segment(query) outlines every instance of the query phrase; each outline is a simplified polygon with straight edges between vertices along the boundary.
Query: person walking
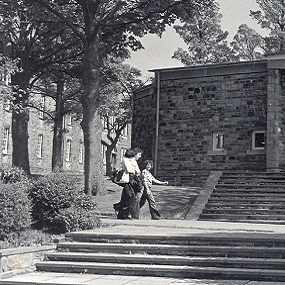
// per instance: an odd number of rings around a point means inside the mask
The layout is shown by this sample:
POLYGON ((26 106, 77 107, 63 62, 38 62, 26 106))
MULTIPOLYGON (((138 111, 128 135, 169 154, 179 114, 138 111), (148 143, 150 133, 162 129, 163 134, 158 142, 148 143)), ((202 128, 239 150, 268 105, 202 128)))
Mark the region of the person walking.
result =
POLYGON ((168 185, 168 181, 161 181, 155 178, 150 171, 153 167, 153 161, 151 160, 147 160, 145 161, 144 162, 144 168, 142 172, 142 180, 144 188, 144 190, 142 196, 140 200, 140 208, 144 205, 146 201, 148 201, 151 218, 152 219, 157 220, 161 218, 161 216, 158 210, 157 209, 156 203, 151 190, 152 186, 152 182, 161 185, 168 185))
POLYGON ((114 208, 117 214, 117 219, 133 219, 131 218, 138 219, 139 217, 139 200, 142 195, 143 187, 142 182, 140 176, 141 172, 137 162, 141 158, 142 152, 141 148, 136 147, 136 148, 127 150, 122 160, 122 170, 129 175, 129 181, 123 184, 123 188, 121 196, 121 199, 119 203, 114 204, 114 208))

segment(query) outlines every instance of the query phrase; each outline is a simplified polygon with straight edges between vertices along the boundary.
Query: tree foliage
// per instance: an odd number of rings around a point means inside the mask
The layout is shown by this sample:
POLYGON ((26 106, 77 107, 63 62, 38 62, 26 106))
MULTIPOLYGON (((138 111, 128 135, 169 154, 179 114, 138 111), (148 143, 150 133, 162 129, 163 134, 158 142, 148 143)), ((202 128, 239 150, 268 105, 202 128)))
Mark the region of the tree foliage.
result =
POLYGON ((269 31, 269 35, 265 37, 265 52, 281 52, 285 50, 285 4, 284 0, 255 0, 259 6, 261 10, 255 11, 250 11, 250 16, 260 24, 263 29, 267 29, 269 31))
POLYGON ((237 33, 234 37, 232 42, 230 44, 235 55, 239 60, 253 60, 260 59, 263 57, 264 49, 264 40, 260 34, 258 33, 253 29, 249 28, 246 24, 243 24, 239 26, 237 33))
POLYGON ((44 9, 49 15, 49 20, 67 29, 68 33, 72 33, 77 39, 81 41, 83 48, 83 55, 82 62, 83 74, 82 78, 84 87, 84 91, 81 100, 83 111, 82 127, 84 135, 85 159, 84 165, 85 177, 85 192, 97 194, 101 187, 102 183, 102 164, 99 153, 101 153, 101 140, 102 126, 99 112, 100 102, 101 74, 101 67, 103 62, 103 58, 111 54, 124 58, 128 56, 130 49, 135 50, 142 48, 139 38, 143 37, 147 33, 153 33, 160 35, 165 30, 165 26, 172 24, 179 18, 185 19, 193 16, 194 12, 204 5, 211 6, 212 0, 205 0, 201 1, 191 0, 158 0, 154 1, 146 0, 62 0, 35 0, 34 3, 38 3, 39 9, 44 9))
POLYGON ((111 155, 118 142, 122 137, 123 132, 127 125, 131 123, 132 115, 132 95, 135 90, 143 86, 143 82, 140 78, 141 74, 140 70, 123 63, 120 59, 110 58, 103 71, 101 91, 101 97, 100 114, 104 122, 104 130, 106 135, 102 137, 102 143, 106 148, 106 175, 111 176, 112 172, 111 161, 111 155))
POLYGON ((174 53, 173 57, 179 60, 186 65, 192 65, 210 63, 227 62, 233 60, 233 55, 228 45, 227 40, 228 32, 222 31, 220 23, 222 16, 219 12, 219 7, 218 3, 214 2, 214 5, 209 7, 205 6, 198 10, 194 17, 188 19, 183 22, 183 25, 175 25, 174 27, 176 31, 188 46, 188 50, 187 51, 180 48, 174 53))

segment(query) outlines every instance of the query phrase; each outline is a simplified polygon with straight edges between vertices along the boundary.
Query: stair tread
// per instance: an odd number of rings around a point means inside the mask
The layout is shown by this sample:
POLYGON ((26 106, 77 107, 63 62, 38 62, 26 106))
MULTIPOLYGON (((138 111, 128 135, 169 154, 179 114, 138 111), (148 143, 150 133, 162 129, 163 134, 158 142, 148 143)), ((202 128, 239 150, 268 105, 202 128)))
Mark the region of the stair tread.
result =
MULTIPOLYGON (((126 264, 112 263, 107 263, 87 262, 83 262, 77 263, 79 262, 65 261, 43 261, 37 263, 38 268, 39 267, 45 267, 52 266, 50 265, 56 266, 75 267, 75 266, 80 268, 87 269, 90 267, 108 268, 110 269, 115 267, 116 268, 121 268, 125 269, 130 267, 131 268, 136 268, 141 269, 139 268, 155 269, 153 268, 160 269, 165 269, 169 270, 174 269, 188 269, 186 268, 193 269, 198 268, 206 270, 231 270, 231 269, 235 271, 241 270, 252 271, 262 271, 266 269, 245 268, 222 268, 211 266, 213 267, 205 267, 178 265, 172 265, 150 264, 142 264, 130 263, 126 264)), ((285 277, 285 271, 283 270, 278 270, 274 269, 274 271, 281 271, 284 275, 285 277)), ((271 271, 269 268, 265 270, 271 271)))
MULTIPOLYGON (((165 255, 157 255, 135 254, 129 254, 107 253, 62 253, 58 252, 56 253, 48 253, 46 257, 78 257, 83 258, 87 257, 92 258, 92 257, 96 258, 100 257, 105 258, 105 257, 114 258, 114 263, 118 258, 137 259, 151 259, 149 260, 158 259, 176 260, 195 261, 220 261, 231 262, 250 263, 254 263, 259 262, 263 263, 280 264, 285 264, 285 259, 279 258, 258 258, 234 257, 200 256, 181 256, 171 255, 173 256, 165 255)), ((62 262, 64 261, 59 261, 62 262)))
POLYGON ((214 251, 220 249, 235 249, 239 250, 258 251, 285 251, 285 247, 271 247, 265 246, 253 247, 239 246, 217 245, 219 246, 213 245, 180 245, 158 244, 146 244, 118 243, 87 243, 81 242, 79 243, 66 243, 64 247, 68 247, 72 246, 78 248, 82 247, 87 248, 85 247, 96 248, 110 248, 131 249, 142 248, 146 250, 149 248, 153 248, 164 249, 162 248, 171 249, 186 249, 190 250, 193 249, 197 250, 201 249, 205 249, 210 251, 214 251))

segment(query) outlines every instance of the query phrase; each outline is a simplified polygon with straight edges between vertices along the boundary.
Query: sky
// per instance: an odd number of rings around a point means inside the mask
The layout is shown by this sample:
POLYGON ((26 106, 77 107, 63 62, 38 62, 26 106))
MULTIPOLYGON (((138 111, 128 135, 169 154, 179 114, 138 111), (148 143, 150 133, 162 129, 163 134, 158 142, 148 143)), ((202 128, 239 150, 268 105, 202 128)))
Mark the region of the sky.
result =
MULTIPOLYGON (((132 52, 131 58, 126 61, 126 63, 138 68, 141 70, 144 77, 153 75, 153 73, 147 70, 168 67, 175 67, 184 66, 176 59, 172 59, 172 55, 179 46, 187 51, 187 47, 180 37, 171 26, 167 28, 167 29, 160 39, 157 35, 147 35, 142 38, 143 50, 132 52)), ((250 10, 260 10, 256 0, 218 0, 220 7, 220 12, 223 16, 221 23, 222 31, 229 31, 228 42, 230 42, 241 24, 246 24, 251 28, 262 34, 263 32, 260 27, 249 15, 250 10)))

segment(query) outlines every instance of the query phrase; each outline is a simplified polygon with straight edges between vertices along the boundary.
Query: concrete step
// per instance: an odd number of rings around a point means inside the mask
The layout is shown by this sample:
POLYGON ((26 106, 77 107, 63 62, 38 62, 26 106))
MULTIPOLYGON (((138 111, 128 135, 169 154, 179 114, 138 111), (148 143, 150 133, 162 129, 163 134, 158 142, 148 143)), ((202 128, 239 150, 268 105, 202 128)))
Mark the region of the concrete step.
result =
POLYGON ((275 247, 261 246, 257 247, 251 246, 247 246, 217 245, 174 245, 152 244, 141 244, 119 243, 90 243, 80 242, 82 243, 75 242, 71 243, 68 242, 59 244, 59 250, 71 252, 84 252, 82 253, 90 252, 94 253, 125 254, 137 254, 160 255, 190 256, 224 256, 266 258, 285 258, 285 247, 275 247))
POLYGON ((204 214, 224 214, 251 215, 269 215, 267 216, 274 215, 280 215, 280 217, 285 217, 285 209, 263 209, 243 208, 237 208, 231 209, 233 208, 219 207, 213 207, 209 205, 208 205, 204 208, 203 213, 204 214))
POLYGON ((78 244, 82 243, 89 244, 105 243, 118 244, 137 244, 145 245, 143 244, 168 245, 181 245, 186 246, 191 245, 200 246, 204 245, 211 246, 246 246, 281 247, 285 246, 285 239, 283 235, 266 235, 258 233, 258 231, 247 233, 235 233, 234 235, 223 231, 218 234, 207 235, 195 233, 195 234, 190 230, 183 231, 179 229, 180 235, 174 234, 167 230, 167 234, 153 233, 148 234, 144 233, 137 234, 131 233, 132 234, 118 233, 97 233, 94 231, 73 232, 66 234, 69 240, 73 238, 73 241, 66 242, 62 241, 58 244, 58 249, 67 248, 69 244, 78 244), (63 245, 67 244, 67 246, 63 245))
POLYGON ((234 191, 226 193, 218 192, 214 191, 211 196, 211 198, 221 197, 219 198, 224 199, 227 197, 235 198, 233 197, 240 198, 245 198, 245 197, 249 199, 250 197, 253 201, 253 199, 265 199, 273 201, 280 201, 281 198, 282 200, 282 202, 285 198, 285 195, 278 195, 278 193, 274 194, 276 195, 268 193, 269 194, 265 196, 265 194, 263 193, 255 193, 247 192, 245 191, 241 193, 237 193, 234 191))
POLYGON ((254 209, 252 210, 259 209, 265 209, 272 210, 276 209, 285 210, 285 204, 283 203, 274 203, 270 202, 264 203, 256 201, 254 203, 250 201, 246 204, 243 200, 243 203, 239 203, 239 201, 234 202, 228 201, 209 201, 205 207, 205 208, 230 209, 254 209))
POLYGON ((233 184, 227 183, 218 183, 215 188, 215 189, 219 188, 220 189, 253 189, 268 190, 266 189, 273 190, 279 190, 284 192, 284 185, 280 185, 278 186, 274 184, 264 184, 250 183, 252 184, 246 183, 242 184, 234 183, 233 184))
POLYGON ((246 195, 228 195, 226 196, 221 194, 217 195, 212 194, 208 201, 210 203, 218 203, 220 202, 225 204, 227 203, 231 203, 250 204, 264 204, 285 203, 285 198, 279 198, 275 196, 268 197, 263 195, 256 196, 252 196, 255 198, 253 199, 247 199, 249 198, 244 196, 246 195))
POLYGON ((217 221, 234 222, 238 222, 257 223, 278 224, 285 224, 285 216, 275 215, 244 215, 236 213, 237 214, 203 214, 203 213, 199 216, 199 220, 204 221, 217 221))
POLYGON ((201 257, 179 256, 159 255, 131 254, 89 253, 48 253, 47 257, 49 261, 62 261, 85 262, 105 263, 136 264, 145 264, 191 266, 226 267, 241 268, 239 267, 248 268, 259 268, 263 269, 267 268, 274 269, 285 269, 285 259, 274 259, 254 258, 228 257, 201 257))
POLYGON ((39 262, 36 269, 40 271, 73 273, 96 274, 130 275, 143 276, 160 276, 167 277, 190 278, 233 278, 244 279, 249 278, 252 280, 256 280, 285 281, 285 272, 284 270, 252 268, 235 268, 207 267, 163 265, 135 264, 100 263, 88 262, 81 262, 83 263, 73 262, 48 261, 44 262, 39 262))
POLYGON ((281 179, 262 178, 245 178, 241 179, 233 178, 222 178, 219 180, 219 184, 247 184, 251 183, 256 184, 265 184, 272 185, 270 184, 279 185, 285 185, 285 177, 281 179))
POLYGON ((280 178, 284 178, 285 176, 285 172, 271 172, 247 171, 236 171, 233 170, 229 171, 223 171, 221 178, 228 177, 254 177, 252 178, 259 177, 263 177, 280 178))

